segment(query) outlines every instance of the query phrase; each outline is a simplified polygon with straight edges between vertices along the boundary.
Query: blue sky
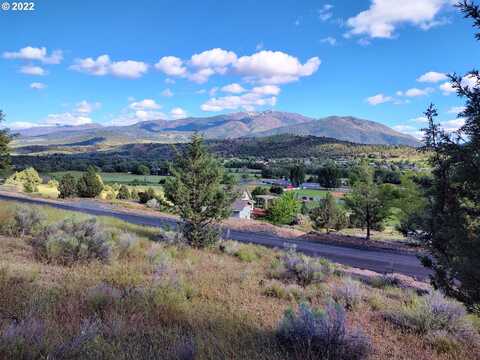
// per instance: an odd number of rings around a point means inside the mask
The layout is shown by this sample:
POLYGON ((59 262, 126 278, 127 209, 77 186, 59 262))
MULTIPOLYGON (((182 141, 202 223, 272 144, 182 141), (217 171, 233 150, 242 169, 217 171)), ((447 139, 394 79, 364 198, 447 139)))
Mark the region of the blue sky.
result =
POLYGON ((451 90, 444 74, 452 72, 464 73, 475 67, 480 48, 474 39, 471 25, 451 6, 452 0, 326 0, 244 0, 240 1, 198 0, 77 1, 37 0, 33 11, 0 11, 0 31, 3 35, 0 45, 0 107, 7 115, 8 125, 15 127, 52 124, 79 124, 91 122, 106 124, 125 124, 157 118, 173 119, 188 116, 210 116, 230 112, 272 109, 295 112, 314 117, 333 115, 350 115, 381 122, 402 131, 418 135, 417 129, 423 126, 421 116, 430 101, 438 105, 441 120, 447 128, 456 128, 461 122, 454 114, 463 103, 451 90))

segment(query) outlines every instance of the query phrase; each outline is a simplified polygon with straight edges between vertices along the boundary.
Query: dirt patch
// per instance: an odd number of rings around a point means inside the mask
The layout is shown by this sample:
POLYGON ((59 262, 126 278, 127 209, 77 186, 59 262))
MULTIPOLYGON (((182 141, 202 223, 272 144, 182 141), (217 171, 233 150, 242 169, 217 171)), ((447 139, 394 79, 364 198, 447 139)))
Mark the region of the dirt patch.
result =
POLYGON ((222 225, 227 227, 231 229, 244 231, 259 232, 275 235, 279 237, 290 238, 296 238, 301 237, 306 235, 306 233, 298 230, 276 226, 266 222, 254 220, 238 219, 227 219, 222 222, 222 225))

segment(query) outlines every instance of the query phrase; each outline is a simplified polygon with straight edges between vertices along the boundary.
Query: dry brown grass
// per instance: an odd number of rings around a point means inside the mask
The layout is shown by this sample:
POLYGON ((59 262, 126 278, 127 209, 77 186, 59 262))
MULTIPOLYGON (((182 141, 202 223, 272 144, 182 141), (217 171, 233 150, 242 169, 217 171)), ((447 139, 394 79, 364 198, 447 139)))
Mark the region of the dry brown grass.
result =
MULTIPOLYGON (((280 252, 252 245, 238 245, 246 251, 255 253, 254 261, 243 261, 237 256, 226 254, 217 249, 199 250, 181 246, 167 246, 142 238, 136 251, 121 259, 114 257, 109 264, 94 263, 64 267, 36 261, 26 240, 0 236, 0 334, 13 320, 33 316, 43 320, 48 330, 48 343, 53 347, 78 334, 85 319, 99 319, 108 331, 96 343, 92 351, 101 358, 148 358, 149 354, 161 353, 164 358, 178 358, 178 351, 188 339, 193 339, 198 359, 282 359, 293 358, 283 351, 277 341, 274 333, 285 310, 306 300, 316 307, 323 306, 329 299, 329 295, 345 280, 335 274, 319 285, 312 285, 298 291, 304 294, 302 301, 291 297, 280 298, 265 295, 266 286, 271 280, 268 275, 272 262, 280 256, 280 252), (98 312, 92 310, 88 296, 89 290, 99 284, 106 284, 121 291, 122 297, 120 301, 98 312), (174 286, 158 283, 157 265, 163 261, 167 263, 167 281, 173 281, 174 286)), ((362 302, 348 314, 349 325, 361 327, 372 340, 373 350, 370 359, 414 359, 418 360, 437 359, 478 359, 478 350, 468 345, 441 355, 423 336, 399 330, 384 319, 383 311, 398 307, 412 296, 409 291, 396 288, 375 289, 362 283, 362 302)), ((110 226, 121 226, 115 220, 110 226)))

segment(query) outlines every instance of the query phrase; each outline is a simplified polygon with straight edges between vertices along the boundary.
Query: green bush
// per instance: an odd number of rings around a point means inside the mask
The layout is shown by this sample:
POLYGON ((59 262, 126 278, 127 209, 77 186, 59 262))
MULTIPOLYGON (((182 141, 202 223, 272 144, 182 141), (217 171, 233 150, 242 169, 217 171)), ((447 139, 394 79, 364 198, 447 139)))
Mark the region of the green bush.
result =
POLYGON ((44 221, 45 217, 37 207, 18 206, 15 210, 13 222, 13 234, 19 236, 33 235, 41 227, 41 223, 44 221))
POLYGON ((78 196, 86 198, 94 198, 100 195, 104 187, 104 185, 101 176, 98 174, 96 169, 91 165, 84 174, 78 179, 77 184, 77 192, 78 196))
POLYGON ((126 200, 130 199, 131 195, 129 190, 127 186, 123 185, 122 185, 119 190, 117 195, 117 199, 122 200, 126 200))
POLYGON ((67 219, 47 227, 37 236, 32 239, 30 243, 33 249, 34 255, 39 259, 64 265, 71 265, 77 262, 86 262, 96 260, 106 262, 110 259, 111 251, 111 247, 109 243, 111 236, 93 219, 82 221, 75 221, 71 219, 67 219))
POLYGON ((59 196, 59 198, 70 198, 76 196, 77 192, 77 184, 75 179, 74 176, 69 173, 66 173, 61 179, 58 186, 59 196))
POLYGON ((292 248, 278 261, 273 261, 270 272, 270 276, 282 280, 293 281, 302 286, 305 287, 309 285, 322 282, 333 273, 333 265, 325 259, 316 259, 298 253, 292 248))
POLYGON ((24 191, 30 193, 38 191, 38 185, 42 183, 42 180, 37 171, 32 167, 30 167, 20 172, 16 172, 5 181, 6 184, 17 185, 22 186, 24 191))
POLYGON ((439 291, 435 291, 430 294, 423 297, 414 297, 412 302, 403 306, 399 309, 389 311, 385 313, 385 318, 402 329, 413 331, 420 334, 427 334, 439 331, 446 331, 457 340, 470 343, 476 343, 480 340, 478 333, 467 316, 466 311, 463 305, 453 300, 445 298, 439 291))
POLYGON ((352 330, 347 328, 345 311, 341 305, 337 304, 328 304, 324 309, 316 310, 311 308, 305 304, 301 304, 297 314, 292 310, 288 310, 285 314, 277 331, 277 336, 281 345, 288 351, 296 356, 293 358, 304 359, 341 360, 358 360, 367 358, 371 351, 371 344, 369 339, 358 330, 352 330))

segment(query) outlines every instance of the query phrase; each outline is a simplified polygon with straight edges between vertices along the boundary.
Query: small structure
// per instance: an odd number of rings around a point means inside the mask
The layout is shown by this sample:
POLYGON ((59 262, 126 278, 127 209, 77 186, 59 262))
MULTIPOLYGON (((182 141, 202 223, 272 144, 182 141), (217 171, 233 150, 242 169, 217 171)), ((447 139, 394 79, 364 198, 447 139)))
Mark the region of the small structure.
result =
POLYGON ((268 209, 270 204, 278 198, 277 196, 269 195, 257 195, 256 198, 258 206, 263 209, 266 210, 268 209))
POLYGON ((251 215, 254 208, 254 204, 253 201, 245 200, 241 199, 237 199, 232 205, 232 218, 247 219, 251 219, 251 215))
POLYGON ((252 196, 248 190, 243 190, 241 195, 232 205, 232 213, 231 217, 234 218, 247 219, 251 219, 253 208, 254 210, 254 201, 252 196))

